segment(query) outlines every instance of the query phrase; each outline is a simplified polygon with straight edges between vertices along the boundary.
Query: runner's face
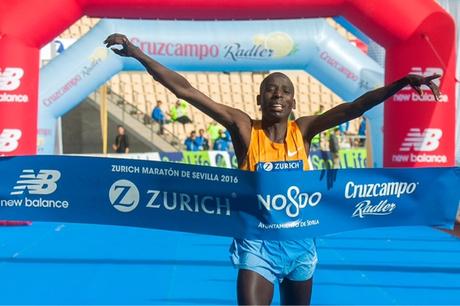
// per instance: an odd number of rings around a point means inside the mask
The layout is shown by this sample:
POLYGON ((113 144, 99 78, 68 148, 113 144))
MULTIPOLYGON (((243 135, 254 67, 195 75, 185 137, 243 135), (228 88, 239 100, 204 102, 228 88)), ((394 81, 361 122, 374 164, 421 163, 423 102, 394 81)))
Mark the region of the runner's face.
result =
POLYGON ((295 107, 294 90, 292 83, 287 76, 280 74, 275 74, 273 75, 269 75, 264 81, 261 87, 261 91, 258 97, 258 103, 261 107, 262 113, 262 117, 266 119, 280 121, 287 120, 291 112, 295 107))

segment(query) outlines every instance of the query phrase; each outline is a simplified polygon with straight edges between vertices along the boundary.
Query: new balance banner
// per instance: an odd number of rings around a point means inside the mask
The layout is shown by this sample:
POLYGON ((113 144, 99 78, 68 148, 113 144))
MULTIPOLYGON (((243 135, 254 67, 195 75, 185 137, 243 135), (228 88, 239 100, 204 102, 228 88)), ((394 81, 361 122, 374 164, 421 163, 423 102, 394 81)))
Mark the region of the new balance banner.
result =
POLYGON ((276 171, 275 165, 267 165, 262 172, 254 172, 150 161, 62 156, 26 156, 0 159, 0 219, 88 223, 133 226, 245 238, 256 238, 278 240, 303 238, 363 228, 387 226, 422 225, 452 227, 460 197, 460 168, 390 169, 357 169, 318 171, 276 171))
POLYGON ((28 44, 24 44, 20 42, 15 38, 7 35, 1 35, 0 70, 0 156, 32 154, 36 154, 37 124, 37 100, 38 72, 39 50, 32 47, 28 44))

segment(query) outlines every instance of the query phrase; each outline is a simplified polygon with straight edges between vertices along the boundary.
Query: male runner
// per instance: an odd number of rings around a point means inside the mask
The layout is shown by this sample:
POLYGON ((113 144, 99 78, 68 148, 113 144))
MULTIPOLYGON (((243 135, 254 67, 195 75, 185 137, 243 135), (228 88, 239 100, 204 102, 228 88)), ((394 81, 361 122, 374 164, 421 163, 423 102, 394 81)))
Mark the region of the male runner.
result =
MULTIPOLYGON (((296 104, 293 84, 287 76, 281 73, 272 73, 263 80, 257 100, 262 112, 262 120, 253 120, 241 110, 217 103, 196 89, 181 75, 165 67, 145 54, 122 34, 111 34, 104 42, 108 48, 114 45, 121 45, 122 49, 111 48, 116 54, 133 58, 139 61, 153 78, 167 88, 179 98, 185 100, 221 124, 230 132, 240 169, 256 171, 258 162, 279 162, 302 161, 304 170, 308 170, 308 154, 311 140, 316 134, 358 117, 368 110, 393 95, 408 84, 421 95, 420 85, 428 85, 435 96, 439 98, 439 90, 432 80, 440 76, 436 75, 428 77, 409 75, 384 87, 366 93, 351 103, 343 103, 319 115, 301 117, 294 121, 287 121, 296 104)), ((269 305, 272 300, 275 280, 280 281, 281 303, 287 305, 309 305, 312 287, 312 278, 317 259, 314 241, 310 239, 291 241, 271 241, 235 239, 231 247, 232 261, 239 269, 237 283, 237 296, 239 305, 269 305)))

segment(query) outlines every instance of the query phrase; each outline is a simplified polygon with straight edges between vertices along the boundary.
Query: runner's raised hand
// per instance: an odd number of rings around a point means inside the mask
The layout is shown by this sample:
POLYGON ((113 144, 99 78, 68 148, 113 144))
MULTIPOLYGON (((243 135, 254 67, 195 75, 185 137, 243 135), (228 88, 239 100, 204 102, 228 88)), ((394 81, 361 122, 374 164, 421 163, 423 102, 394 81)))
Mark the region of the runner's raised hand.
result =
POLYGON ((104 43, 108 49, 112 46, 117 45, 121 45, 123 49, 111 48, 112 51, 118 55, 126 57, 133 57, 135 53, 135 52, 140 49, 133 44, 132 44, 126 36, 122 34, 115 33, 110 35, 109 35, 104 42, 104 43))
POLYGON ((431 90, 435 97, 436 101, 439 101, 440 95, 439 87, 432 81, 440 77, 440 75, 438 74, 434 74, 430 76, 426 77, 425 77, 418 75, 409 74, 407 77, 410 86, 420 95, 424 94, 423 93, 420 86, 424 85, 428 86, 431 90))

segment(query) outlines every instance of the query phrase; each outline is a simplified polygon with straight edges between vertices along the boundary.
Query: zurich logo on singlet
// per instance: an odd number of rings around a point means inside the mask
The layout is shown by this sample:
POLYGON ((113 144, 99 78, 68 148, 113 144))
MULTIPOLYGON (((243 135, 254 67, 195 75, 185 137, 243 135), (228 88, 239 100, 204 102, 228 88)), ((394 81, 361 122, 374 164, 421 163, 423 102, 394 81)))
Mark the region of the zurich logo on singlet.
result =
POLYGON ((303 161, 301 160, 295 160, 291 161, 287 161, 267 162, 261 162, 257 163, 256 167, 256 171, 268 172, 275 171, 303 171, 303 161))

